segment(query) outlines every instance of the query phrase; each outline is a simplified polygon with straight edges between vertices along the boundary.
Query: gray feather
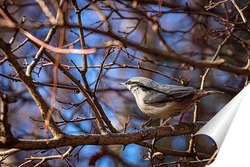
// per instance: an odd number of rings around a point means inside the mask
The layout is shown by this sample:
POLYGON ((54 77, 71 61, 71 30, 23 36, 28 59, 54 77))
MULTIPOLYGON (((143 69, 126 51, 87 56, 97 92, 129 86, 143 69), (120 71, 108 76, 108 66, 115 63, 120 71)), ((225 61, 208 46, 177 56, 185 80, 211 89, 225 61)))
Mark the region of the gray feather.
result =
POLYGON ((147 90, 152 92, 153 91, 155 93, 150 93, 149 95, 144 98, 144 103, 149 104, 160 103, 165 102, 172 101, 184 98, 188 96, 193 96, 195 91, 197 91, 195 88, 191 87, 186 87, 173 85, 159 84, 161 83, 152 82, 153 86, 149 87, 146 85, 143 86, 145 91, 147 92, 147 90))

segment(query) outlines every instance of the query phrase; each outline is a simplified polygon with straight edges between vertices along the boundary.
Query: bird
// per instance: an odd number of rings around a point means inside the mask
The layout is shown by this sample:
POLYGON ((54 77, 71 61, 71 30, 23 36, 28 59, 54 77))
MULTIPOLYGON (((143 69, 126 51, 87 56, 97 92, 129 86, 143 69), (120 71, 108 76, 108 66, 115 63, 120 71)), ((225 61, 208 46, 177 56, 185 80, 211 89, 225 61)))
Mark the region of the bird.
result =
POLYGON ((213 94, 220 94, 224 92, 211 90, 210 91, 194 89, 196 88, 189 86, 182 86, 166 84, 160 83, 148 78, 144 77, 133 77, 126 82, 119 84, 126 87, 133 94, 138 107, 145 114, 150 117, 149 121, 142 126, 148 125, 153 120, 164 118, 167 120, 162 125, 167 125, 169 120, 178 115, 183 114, 189 111, 192 107, 200 98, 213 94))

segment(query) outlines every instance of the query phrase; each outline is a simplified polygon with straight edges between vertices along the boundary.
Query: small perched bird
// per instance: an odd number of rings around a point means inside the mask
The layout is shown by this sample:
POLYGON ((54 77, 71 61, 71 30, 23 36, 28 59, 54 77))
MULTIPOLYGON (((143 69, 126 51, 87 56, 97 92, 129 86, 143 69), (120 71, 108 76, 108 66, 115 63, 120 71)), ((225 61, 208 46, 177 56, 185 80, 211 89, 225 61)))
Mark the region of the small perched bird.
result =
POLYGON ((166 125, 167 121, 176 116, 180 114, 183 114, 190 110, 194 103, 198 101, 202 97, 212 94, 224 93, 219 91, 212 91, 198 90, 192 87, 179 86, 175 85, 164 84, 156 82, 153 80, 143 77, 133 77, 126 82, 120 84, 125 86, 129 90, 131 91, 135 98, 137 104, 139 108, 142 112, 150 117, 150 120, 146 124, 150 123, 152 119, 153 120, 161 118, 165 118, 168 120, 163 123, 166 125))

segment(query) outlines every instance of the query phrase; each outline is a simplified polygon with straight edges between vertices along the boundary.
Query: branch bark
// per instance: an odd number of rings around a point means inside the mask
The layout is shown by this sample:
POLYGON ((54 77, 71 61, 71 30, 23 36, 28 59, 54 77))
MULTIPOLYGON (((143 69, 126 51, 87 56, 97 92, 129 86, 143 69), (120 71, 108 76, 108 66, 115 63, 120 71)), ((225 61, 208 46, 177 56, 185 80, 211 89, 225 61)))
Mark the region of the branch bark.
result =
MULTIPOLYGON (((183 124, 171 126, 163 127, 151 127, 134 132, 128 133, 121 133, 99 134, 94 134, 72 135, 66 135, 61 138, 46 139, 36 140, 32 140, 20 139, 11 145, 6 145, 2 148, 14 148, 24 150, 30 150, 49 149, 61 147, 66 146, 72 146, 74 147, 82 145, 126 145, 143 141, 155 138, 160 138, 164 137, 184 135, 193 134, 197 132, 205 123, 191 123, 189 124, 183 124)), ((141 142, 140 145, 144 145, 141 142)))
POLYGON ((43 116, 44 120, 49 120, 49 129, 55 138, 59 138, 63 136, 64 134, 58 126, 57 126, 52 117, 50 118, 48 118, 48 112, 50 109, 49 105, 48 105, 39 92, 35 86, 33 82, 31 77, 26 75, 22 68, 18 62, 16 58, 13 54, 11 50, 10 45, 6 44, 3 39, 0 38, 0 48, 5 56, 12 66, 15 72, 24 84, 31 95, 33 99, 38 107, 40 111, 42 116, 43 116))
POLYGON ((8 97, 7 95, 1 92, 0 93, 0 146, 10 144, 15 140, 11 131, 11 126, 8 122, 8 115, 7 117, 8 109, 8 103, 11 103, 16 101, 16 99, 8 97))
MULTIPOLYGON (((140 51, 148 54, 155 55, 159 56, 167 60, 182 63, 184 63, 191 66, 195 68, 215 68, 219 70, 240 75, 250 75, 250 70, 245 68, 245 66, 239 67, 226 63, 224 59, 215 60, 214 62, 210 62, 205 60, 194 60, 184 56, 185 55, 179 55, 175 53, 169 53, 165 51, 161 50, 157 50, 153 48, 147 47, 149 46, 144 46, 141 44, 131 40, 125 39, 114 33, 110 31, 105 31, 90 27, 85 26, 81 28, 87 30, 100 34, 105 35, 114 39, 118 40, 125 46, 129 46, 136 49, 138 51, 140 51)), ((68 26, 73 27, 78 27, 80 26, 71 24, 68 26)))

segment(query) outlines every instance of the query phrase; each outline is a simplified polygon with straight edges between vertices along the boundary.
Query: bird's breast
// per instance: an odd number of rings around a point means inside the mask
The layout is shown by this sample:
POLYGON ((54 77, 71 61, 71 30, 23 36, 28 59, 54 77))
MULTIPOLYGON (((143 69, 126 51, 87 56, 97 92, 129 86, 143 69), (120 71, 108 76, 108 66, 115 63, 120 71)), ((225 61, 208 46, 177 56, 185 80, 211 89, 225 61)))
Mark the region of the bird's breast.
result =
POLYGON ((139 108, 143 113, 147 115, 153 119, 164 118, 168 118, 173 117, 186 112, 191 108, 193 104, 192 102, 182 101, 174 101, 163 103, 148 104, 144 103, 144 101, 139 98, 135 100, 136 101, 139 108))

